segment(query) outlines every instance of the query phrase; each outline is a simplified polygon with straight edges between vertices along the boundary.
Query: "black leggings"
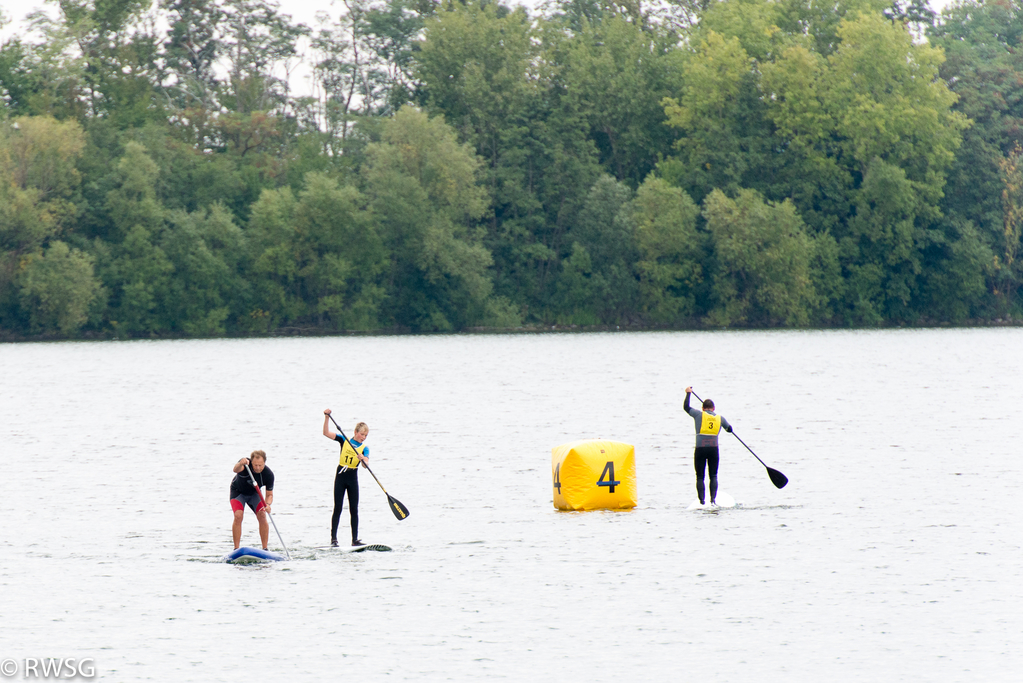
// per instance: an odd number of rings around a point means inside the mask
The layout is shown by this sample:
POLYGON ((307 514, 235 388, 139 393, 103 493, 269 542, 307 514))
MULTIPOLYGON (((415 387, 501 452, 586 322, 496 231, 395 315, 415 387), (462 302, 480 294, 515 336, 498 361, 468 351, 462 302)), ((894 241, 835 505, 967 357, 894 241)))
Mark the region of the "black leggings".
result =
POLYGON ((337 529, 343 506, 345 492, 347 492, 350 510, 352 539, 353 543, 358 539, 358 526, 359 522, 358 511, 359 494, 358 473, 357 469, 345 469, 339 464, 334 483, 334 505, 331 523, 331 539, 335 540, 337 536, 337 529))
POLYGON ((719 463, 719 451, 717 447, 696 447, 694 451, 694 461, 697 479, 696 484, 699 500, 702 505, 705 501, 704 471, 709 467, 710 483, 710 493, 711 501, 715 501, 718 488, 718 482, 717 478, 719 463))

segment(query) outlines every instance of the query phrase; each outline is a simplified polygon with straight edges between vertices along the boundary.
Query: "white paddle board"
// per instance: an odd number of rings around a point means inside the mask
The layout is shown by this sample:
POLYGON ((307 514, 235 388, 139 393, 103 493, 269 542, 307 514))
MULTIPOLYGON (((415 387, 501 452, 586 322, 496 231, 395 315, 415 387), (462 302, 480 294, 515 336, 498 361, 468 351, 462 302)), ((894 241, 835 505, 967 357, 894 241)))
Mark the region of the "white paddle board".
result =
POLYGON ((716 499, 716 504, 712 504, 708 501, 704 506, 700 504, 699 500, 694 500, 686 510, 713 510, 719 508, 732 508, 736 506, 734 498, 726 492, 719 490, 716 499))

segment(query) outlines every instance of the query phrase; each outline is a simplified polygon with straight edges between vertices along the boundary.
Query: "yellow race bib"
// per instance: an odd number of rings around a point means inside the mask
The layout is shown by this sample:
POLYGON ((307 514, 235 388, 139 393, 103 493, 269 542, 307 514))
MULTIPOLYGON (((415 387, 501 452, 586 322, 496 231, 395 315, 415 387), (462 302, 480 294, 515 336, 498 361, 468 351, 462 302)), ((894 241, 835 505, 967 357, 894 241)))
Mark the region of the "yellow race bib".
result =
POLYGON ((721 417, 717 415, 712 415, 706 412, 703 412, 700 433, 702 435, 711 435, 715 436, 719 433, 721 426, 721 417))
POLYGON ((340 466, 353 469, 358 467, 360 462, 358 455, 362 454, 365 448, 363 444, 357 448, 353 447, 350 442, 346 439, 343 443, 340 450, 340 466))

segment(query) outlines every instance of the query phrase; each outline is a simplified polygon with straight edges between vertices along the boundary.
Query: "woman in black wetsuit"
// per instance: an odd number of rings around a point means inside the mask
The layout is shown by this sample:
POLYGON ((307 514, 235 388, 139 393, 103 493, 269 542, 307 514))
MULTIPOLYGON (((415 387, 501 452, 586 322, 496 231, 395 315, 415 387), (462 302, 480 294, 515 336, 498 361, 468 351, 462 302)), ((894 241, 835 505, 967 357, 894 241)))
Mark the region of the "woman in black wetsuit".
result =
POLYGON ((338 546, 337 529, 343 506, 344 495, 347 491, 351 521, 352 546, 364 545, 358 538, 358 506, 359 498, 358 469, 360 462, 368 462, 369 449, 363 444, 368 435, 368 426, 363 422, 357 423, 352 439, 347 439, 342 435, 336 434, 329 429, 331 409, 325 409, 323 431, 324 436, 340 443, 340 459, 334 482, 334 505, 331 522, 331 546, 338 546))

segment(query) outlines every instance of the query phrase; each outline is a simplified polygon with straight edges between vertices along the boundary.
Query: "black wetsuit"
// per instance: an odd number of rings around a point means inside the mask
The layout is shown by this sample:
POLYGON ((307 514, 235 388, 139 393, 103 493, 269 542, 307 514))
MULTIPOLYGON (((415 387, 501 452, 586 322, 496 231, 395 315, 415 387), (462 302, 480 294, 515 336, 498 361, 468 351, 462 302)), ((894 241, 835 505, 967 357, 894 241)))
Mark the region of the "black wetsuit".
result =
MULTIPOLYGON (((697 435, 694 453, 694 465, 696 473, 696 486, 699 500, 701 504, 705 504, 705 471, 709 469, 710 483, 710 496, 712 502, 716 500, 718 488, 718 471, 720 459, 717 434, 701 434, 701 428, 704 412, 690 407, 690 398, 691 394, 687 393, 684 404, 684 411, 694 418, 697 435)), ((721 428, 731 432, 731 427, 725 418, 721 417, 721 428)), ((708 411, 709 415, 716 416, 712 411, 708 411)))
MULTIPOLYGON (((331 540, 335 542, 337 535, 337 529, 343 508, 344 497, 347 492, 350 510, 352 541, 354 544, 358 539, 358 526, 359 522, 358 511, 359 495, 358 468, 347 468, 339 465, 337 469, 334 484, 334 506, 331 521, 331 540)), ((334 439, 343 445, 345 440, 339 433, 334 439)), ((368 457, 369 453, 368 448, 363 448, 363 455, 368 457)), ((359 443, 352 441, 353 445, 359 443)))
POLYGON ((704 471, 709 467, 711 501, 716 501, 718 486, 718 473, 720 456, 718 447, 695 447, 694 452, 694 464, 697 478, 696 485, 699 500, 702 506, 705 501, 704 471))
MULTIPOLYGON (((243 469, 240 473, 236 473, 235 477, 232 479, 230 487, 230 496, 232 499, 239 495, 249 496, 257 494, 250 478, 248 469, 243 469)), ((261 486, 265 486, 268 492, 273 490, 275 478, 273 473, 268 466, 264 466, 262 472, 257 473, 253 468, 252 473, 257 484, 261 486)), ((251 463, 248 468, 251 469, 251 463)))

